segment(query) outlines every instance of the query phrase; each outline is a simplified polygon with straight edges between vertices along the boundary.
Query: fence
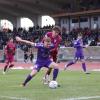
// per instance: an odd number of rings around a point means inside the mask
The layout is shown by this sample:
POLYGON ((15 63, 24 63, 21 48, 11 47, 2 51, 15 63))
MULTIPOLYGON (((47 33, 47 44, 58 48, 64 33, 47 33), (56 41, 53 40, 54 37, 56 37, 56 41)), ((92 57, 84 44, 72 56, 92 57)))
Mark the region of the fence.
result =
MULTIPOLYGON (((73 59, 75 50, 73 47, 60 47, 58 55, 58 59, 59 61, 63 61, 73 59)), ((100 60, 100 47, 98 46, 91 46, 87 48, 84 48, 84 52, 85 58, 91 59, 94 60, 100 60)), ((24 61, 24 52, 20 49, 19 48, 16 50, 15 61, 22 62, 24 61)), ((4 51, 2 50, 0 50, 0 61, 3 61, 4 59, 4 51)), ((34 53, 34 59, 36 59, 37 51, 35 48, 34 53)))

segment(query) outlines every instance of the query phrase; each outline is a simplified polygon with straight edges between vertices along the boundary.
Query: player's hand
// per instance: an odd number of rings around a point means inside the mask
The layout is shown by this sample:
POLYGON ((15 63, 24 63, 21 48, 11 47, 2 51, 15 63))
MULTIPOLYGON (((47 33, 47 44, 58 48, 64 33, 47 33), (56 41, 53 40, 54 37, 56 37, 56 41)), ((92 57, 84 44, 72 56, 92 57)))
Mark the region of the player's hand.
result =
POLYGON ((16 41, 21 41, 22 39, 20 37, 16 37, 16 41))
POLYGON ((90 45, 87 45, 89 44, 85 45, 85 49, 86 48, 90 45))

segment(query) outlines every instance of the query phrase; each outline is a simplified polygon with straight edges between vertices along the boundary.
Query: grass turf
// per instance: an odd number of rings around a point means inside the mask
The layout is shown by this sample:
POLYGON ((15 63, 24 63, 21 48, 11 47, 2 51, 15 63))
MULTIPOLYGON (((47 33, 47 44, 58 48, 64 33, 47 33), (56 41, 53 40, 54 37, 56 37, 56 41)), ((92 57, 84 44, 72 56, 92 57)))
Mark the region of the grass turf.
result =
MULTIPOLYGON (((76 71, 60 71, 59 75, 57 80, 58 82, 61 86, 56 89, 50 89, 47 85, 43 85, 42 82, 42 78, 44 74, 44 73, 43 69, 39 74, 38 72, 37 76, 32 79, 26 87, 22 87, 20 86, 21 84, 29 73, 30 73, 30 70, 11 70, 8 72, 4 75, 3 75, 1 70, 0 77, 0 100, 67 100, 67 98, 82 97, 100 96, 100 72, 92 72, 92 73, 88 75, 83 73, 84 72, 76 71)), ((96 98, 94 99, 87 99, 90 100, 100 100, 100 98, 96 98)))

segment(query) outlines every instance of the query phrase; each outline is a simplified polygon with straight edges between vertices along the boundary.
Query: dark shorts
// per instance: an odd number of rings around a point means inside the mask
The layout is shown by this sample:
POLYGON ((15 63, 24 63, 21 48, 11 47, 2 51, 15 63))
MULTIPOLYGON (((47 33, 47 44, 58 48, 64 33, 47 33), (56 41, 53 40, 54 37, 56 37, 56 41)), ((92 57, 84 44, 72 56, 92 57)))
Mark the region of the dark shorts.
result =
POLYGON ((36 62, 33 69, 36 69, 37 71, 41 71, 39 70, 43 67, 49 68, 49 66, 52 62, 50 59, 48 60, 46 60, 42 61, 44 60, 40 61, 36 61, 36 62))

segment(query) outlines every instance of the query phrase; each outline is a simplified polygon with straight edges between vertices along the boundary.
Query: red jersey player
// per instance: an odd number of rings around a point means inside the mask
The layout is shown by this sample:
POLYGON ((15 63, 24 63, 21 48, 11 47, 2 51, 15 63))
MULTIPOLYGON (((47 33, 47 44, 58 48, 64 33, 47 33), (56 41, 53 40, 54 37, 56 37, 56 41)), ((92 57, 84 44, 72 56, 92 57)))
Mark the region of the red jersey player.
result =
MULTIPOLYGON (((61 30, 59 26, 55 26, 54 28, 53 26, 52 32, 49 32, 44 36, 49 37, 50 37, 51 41, 53 44, 55 48, 51 50, 51 55, 50 55, 54 62, 58 61, 57 60, 57 57, 59 44, 60 44, 62 39, 60 35, 59 35, 61 32, 61 30)), ((47 69, 47 71, 44 78, 43 77, 44 84, 48 84, 49 80, 49 76, 52 70, 50 67, 48 71, 47 69)), ((56 80, 59 70, 58 69, 54 69, 53 72, 53 80, 56 80)))
POLYGON ((10 68, 14 66, 13 61, 14 61, 15 47, 15 43, 13 42, 13 38, 10 38, 5 48, 5 50, 6 62, 5 60, 6 64, 4 68, 3 74, 5 74, 5 73, 8 67, 9 68, 10 68))

